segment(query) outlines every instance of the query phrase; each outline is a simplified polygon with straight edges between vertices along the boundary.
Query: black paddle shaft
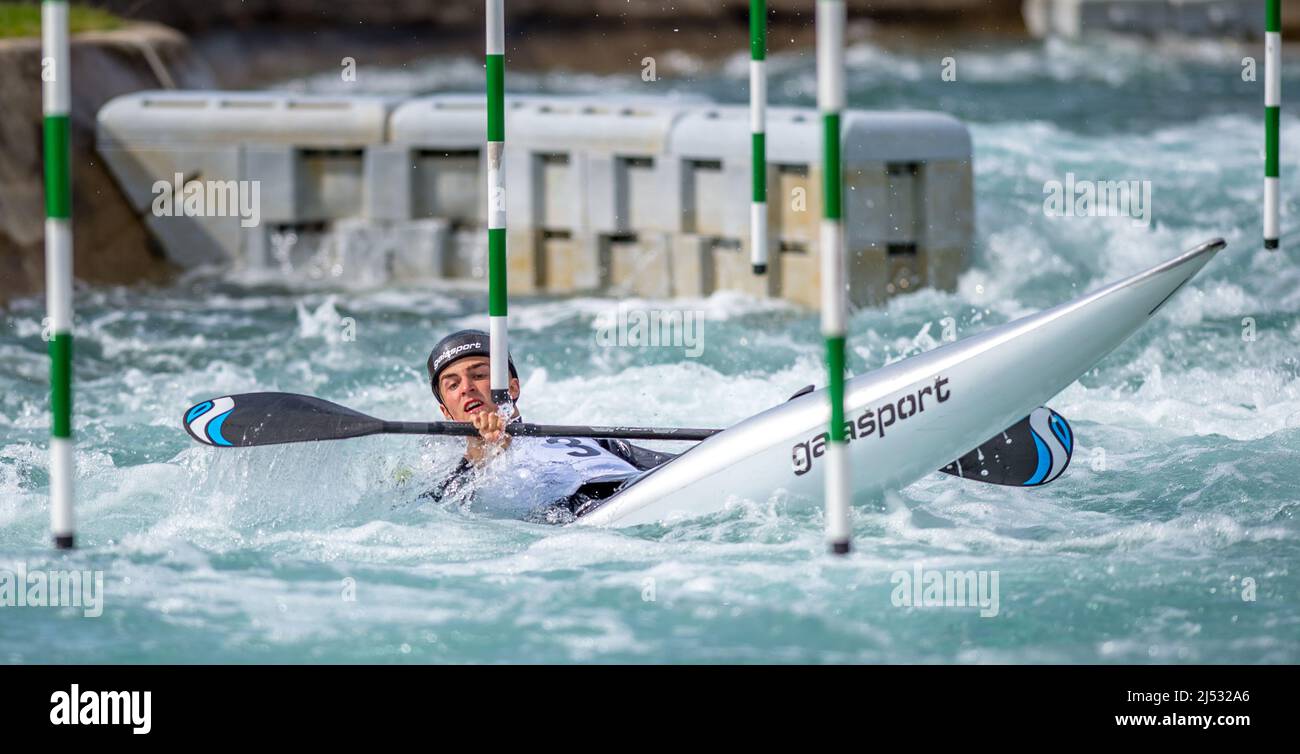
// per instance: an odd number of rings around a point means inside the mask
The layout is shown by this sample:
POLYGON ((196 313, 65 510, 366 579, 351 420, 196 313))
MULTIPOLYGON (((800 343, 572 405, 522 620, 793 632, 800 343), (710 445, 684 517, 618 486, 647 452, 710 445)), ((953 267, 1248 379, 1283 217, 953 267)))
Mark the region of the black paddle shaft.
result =
MULTIPOLYGON (((701 441, 717 433, 718 429, 688 428, 661 428, 536 424, 516 422, 505 426, 507 433, 513 436, 558 437, 586 437, 620 439, 701 441)), ((460 436, 475 436, 479 434, 472 424, 464 422, 383 422, 382 434, 426 434, 460 436)))

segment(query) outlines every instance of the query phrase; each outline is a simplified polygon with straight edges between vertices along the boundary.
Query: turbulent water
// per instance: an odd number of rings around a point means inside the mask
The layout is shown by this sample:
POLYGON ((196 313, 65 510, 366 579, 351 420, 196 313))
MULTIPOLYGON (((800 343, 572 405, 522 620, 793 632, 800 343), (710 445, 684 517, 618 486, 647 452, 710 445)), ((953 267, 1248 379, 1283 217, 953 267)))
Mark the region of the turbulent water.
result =
MULTIPOLYGON (((77 294, 76 417, 79 550, 65 556, 48 549, 47 402, 42 300, 21 300, 0 314, 0 570, 103 570, 103 616, 88 619, 76 608, 0 607, 0 662, 1050 662, 1267 663, 1300 661, 1298 505, 1300 276, 1295 200, 1284 202, 1282 253, 1261 251, 1262 82, 1242 82, 1241 58, 1258 50, 1210 44, 1149 46, 1115 41, 968 45, 910 55, 865 44, 849 53, 851 106, 946 109, 969 123, 974 135, 978 234, 975 260, 955 293, 921 292, 851 317, 850 368, 856 374, 938 345, 948 316, 961 336, 1062 301, 1220 235, 1230 246, 1138 334, 1051 403, 1073 422, 1080 447, 1065 477, 1041 489, 1013 491, 934 475, 853 511, 855 554, 842 560, 826 555, 818 506, 765 493, 735 499, 723 513, 681 523, 621 530, 558 527, 514 519, 495 508, 422 503, 416 497, 453 464, 459 442, 396 437, 242 450, 199 448, 179 427, 184 407, 213 395, 270 389, 315 394, 388 419, 435 419, 422 364, 434 340, 453 328, 484 325, 485 295, 474 288, 413 284, 350 288, 306 280, 270 285, 207 275, 160 290, 93 289, 77 294), (1045 217, 1043 184, 1071 172, 1081 179, 1152 181, 1152 220, 1045 217), (895 606, 895 572, 922 569, 997 572, 997 616, 981 617, 978 608, 895 606), (956 58, 957 81, 940 81, 940 56, 956 58)), ((599 347, 594 329, 619 303, 615 298, 512 299, 512 346, 524 383, 521 407, 529 421, 722 426, 779 402, 804 384, 824 381, 816 315, 778 303, 720 293, 703 300, 634 304, 703 312, 704 350, 599 347)), ((511 91, 649 94, 743 102, 747 61, 741 54, 717 67, 680 53, 668 56, 653 87, 636 75, 512 74, 511 91)), ((359 85, 373 92, 477 91, 482 79, 477 60, 439 60, 397 71, 360 69, 359 85)), ((773 56, 771 98, 784 104, 814 104, 811 55, 773 56)), ((1282 195, 1300 196, 1300 118, 1282 113, 1282 195)), ((301 89, 341 90, 325 77, 289 83, 301 89)), ((1284 92, 1300 67, 1287 63, 1284 92)))

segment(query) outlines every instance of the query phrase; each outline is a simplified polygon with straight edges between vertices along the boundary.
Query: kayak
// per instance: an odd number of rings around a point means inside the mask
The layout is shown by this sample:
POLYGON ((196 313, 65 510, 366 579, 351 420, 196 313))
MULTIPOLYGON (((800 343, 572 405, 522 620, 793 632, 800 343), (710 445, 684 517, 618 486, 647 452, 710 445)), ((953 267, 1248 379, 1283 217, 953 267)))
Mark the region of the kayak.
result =
MULTIPOLYGON (((870 503, 887 490, 899 489, 953 462, 1002 429, 1025 417, 1079 378, 1136 331, 1227 244, 1216 238, 1168 261, 1082 297, 853 378, 845 384, 845 416, 853 503, 870 503)), ((572 525, 622 527, 707 515, 722 510, 732 498, 787 492, 796 497, 821 500, 824 489, 824 454, 830 406, 824 389, 804 393, 705 439, 687 452, 637 477, 614 494, 582 510, 572 525)), ((1043 415, 1042 436, 1070 440, 1043 415)))

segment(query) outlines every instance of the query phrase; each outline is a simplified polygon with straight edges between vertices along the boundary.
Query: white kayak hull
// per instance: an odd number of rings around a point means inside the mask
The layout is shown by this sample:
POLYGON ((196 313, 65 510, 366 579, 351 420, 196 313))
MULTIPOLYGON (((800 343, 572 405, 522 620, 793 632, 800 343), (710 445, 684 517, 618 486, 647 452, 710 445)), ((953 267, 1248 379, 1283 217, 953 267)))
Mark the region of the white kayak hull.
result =
MULTIPOLYGON (((848 451, 854 503, 868 503, 886 490, 899 489, 944 466, 1023 417, 1071 384, 1135 332, 1226 244, 1215 239, 1176 258, 1080 298, 850 379, 845 388, 845 417, 850 429, 848 451)), ((649 473, 580 518, 573 525, 629 526, 711 514, 725 508, 729 497, 762 498, 779 491, 821 500, 824 489, 824 435, 829 418, 829 402, 823 388, 751 417, 706 440, 678 458, 649 473)))

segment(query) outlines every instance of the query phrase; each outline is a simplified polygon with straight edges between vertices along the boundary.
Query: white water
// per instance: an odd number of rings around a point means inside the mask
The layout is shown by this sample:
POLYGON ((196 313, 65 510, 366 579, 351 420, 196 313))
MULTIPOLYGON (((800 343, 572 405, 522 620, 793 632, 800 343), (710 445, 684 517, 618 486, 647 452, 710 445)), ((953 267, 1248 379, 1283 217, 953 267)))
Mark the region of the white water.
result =
MULTIPOLYGON (((1065 477, 1040 490, 1009 490, 933 475, 853 516, 856 553, 841 561, 825 556, 820 514, 763 491, 743 491, 723 514, 672 526, 619 531, 564 529, 415 501, 453 463, 458 443, 395 437, 246 450, 194 446, 179 426, 182 410, 202 398, 257 389, 312 393, 387 419, 435 418, 422 366, 429 347, 451 328, 484 325, 485 296, 464 286, 376 285, 360 273, 270 285, 196 278, 163 290, 102 289, 79 293, 76 414, 80 550, 63 556, 47 549, 46 400, 40 300, 22 301, 0 316, 0 569, 78 566, 106 571, 104 617, 38 607, 0 614, 0 657, 7 661, 160 662, 372 661, 977 662, 1294 662, 1300 658, 1297 559, 1300 293, 1293 200, 1283 203, 1283 252, 1260 251, 1261 87, 1239 81, 1239 48, 1208 45, 1153 50, 1126 41, 956 49, 960 81, 940 83, 930 58, 863 46, 850 55, 852 105, 942 107, 971 122, 976 148, 978 239, 975 259, 955 293, 923 291, 851 317, 850 368, 857 373, 936 346, 949 316, 963 335, 1073 297, 1219 235, 1230 246, 1137 336, 1051 403, 1075 425, 1079 448, 1065 477), (1042 213, 1042 185, 1071 171, 1081 178, 1152 180, 1153 224, 1145 229, 1126 219, 1048 218, 1042 213), (999 616, 985 619, 969 608, 896 608, 891 575, 924 568, 996 570, 1001 575, 999 616)), ((511 300, 512 346, 524 383, 521 407, 531 422, 722 426, 779 402, 804 384, 823 382, 816 314, 723 292, 702 300, 663 302, 596 298, 511 300), (705 316, 703 353, 597 346, 594 328, 619 305, 698 310, 705 316)), ((362 71, 358 82, 374 91, 475 90, 479 64, 456 60, 400 71, 362 71)), ((647 93, 636 76, 511 75, 511 90, 647 93)), ((651 96, 705 93, 734 101, 745 71, 734 62, 668 79, 651 96)), ((785 55, 772 61, 774 100, 812 104, 811 58, 785 55)), ((1300 191, 1298 152, 1286 150, 1282 166, 1284 197, 1300 191)), ((1300 144, 1300 120, 1283 112, 1283 144, 1300 144)), ((328 89, 326 76, 299 84, 328 89)))

